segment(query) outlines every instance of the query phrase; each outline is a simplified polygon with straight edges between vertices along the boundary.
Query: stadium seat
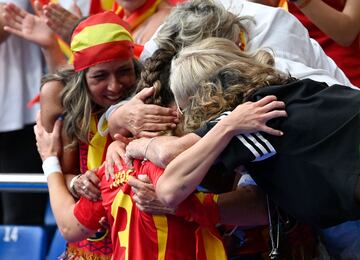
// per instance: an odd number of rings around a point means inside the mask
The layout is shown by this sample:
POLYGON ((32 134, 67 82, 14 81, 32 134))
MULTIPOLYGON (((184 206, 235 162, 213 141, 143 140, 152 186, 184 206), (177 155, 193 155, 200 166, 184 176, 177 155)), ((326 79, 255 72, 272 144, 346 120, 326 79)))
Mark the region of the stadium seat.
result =
POLYGON ((52 240, 49 250, 47 258, 49 260, 55 260, 65 251, 66 245, 66 241, 62 236, 59 230, 57 229, 52 240))
POLYGON ((41 260, 45 259, 46 247, 46 233, 42 227, 36 226, 27 226, 5 225, 0 225, 0 255, 1 259, 32 260, 41 260))

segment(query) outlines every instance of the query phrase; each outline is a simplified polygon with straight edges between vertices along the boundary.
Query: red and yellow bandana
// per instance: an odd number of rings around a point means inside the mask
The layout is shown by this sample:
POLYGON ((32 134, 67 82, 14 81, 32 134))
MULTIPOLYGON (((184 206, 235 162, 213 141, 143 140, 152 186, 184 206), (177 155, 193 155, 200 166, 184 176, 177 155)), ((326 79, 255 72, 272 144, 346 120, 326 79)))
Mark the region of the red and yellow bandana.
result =
POLYGON ((134 56, 133 47, 134 49, 133 38, 126 28, 127 26, 125 22, 112 12, 109 11, 90 16, 79 24, 74 31, 71 42, 71 49, 74 55, 74 67, 75 71, 80 71, 100 63, 108 62, 120 59, 129 59, 134 56))

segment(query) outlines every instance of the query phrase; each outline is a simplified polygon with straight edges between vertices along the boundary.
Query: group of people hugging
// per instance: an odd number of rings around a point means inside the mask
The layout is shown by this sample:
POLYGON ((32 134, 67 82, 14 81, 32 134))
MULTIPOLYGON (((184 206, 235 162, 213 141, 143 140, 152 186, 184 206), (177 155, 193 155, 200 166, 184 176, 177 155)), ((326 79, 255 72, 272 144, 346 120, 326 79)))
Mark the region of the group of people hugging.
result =
MULTIPOLYGON (((252 3, 232 0, 191 0, 175 6, 139 55, 130 28, 116 13, 110 11, 98 13, 79 20, 72 32, 70 46, 73 56, 72 65, 65 65, 43 77, 40 95, 41 110, 34 128, 39 153, 43 161, 43 171, 47 178, 51 205, 59 229, 68 243, 63 259, 257 259, 255 255, 264 259, 312 259, 319 256, 319 238, 321 231, 360 218, 360 114, 360 93, 336 65, 308 35, 306 29, 286 11, 252 3), (259 245, 265 240, 263 248, 254 253, 244 251, 239 244, 247 242, 240 233, 253 230, 261 236, 253 242, 259 245)), ((7 28, 16 33, 16 23, 28 15, 14 5, 7 10, 17 15, 7 28)))

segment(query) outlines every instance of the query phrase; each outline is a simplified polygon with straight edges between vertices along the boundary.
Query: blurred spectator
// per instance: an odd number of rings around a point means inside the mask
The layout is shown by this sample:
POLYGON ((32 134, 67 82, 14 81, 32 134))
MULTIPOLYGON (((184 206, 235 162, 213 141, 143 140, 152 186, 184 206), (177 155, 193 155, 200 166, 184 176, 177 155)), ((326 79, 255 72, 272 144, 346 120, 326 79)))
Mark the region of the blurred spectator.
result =
MULTIPOLYGON (((40 158, 37 153, 35 142, 35 137, 32 129, 35 121, 35 117, 39 107, 37 106, 30 108, 26 107, 27 102, 38 93, 38 89, 43 68, 40 48, 14 35, 9 35, 3 30, 4 22, 4 3, 15 3, 28 11, 32 10, 28 0, 7 0, 0 4, 0 100, 0 172, 5 173, 38 173, 42 172, 40 158)), ((2 194, 3 222, 6 224, 24 224, 39 225, 43 223, 44 211, 47 199, 47 194, 4 192, 2 194)))
POLYGON ((359 43, 360 23, 360 1, 358 0, 310 0, 298 0, 293 2, 289 2, 289 11, 297 17, 309 31, 310 36, 319 42, 326 54, 330 56, 345 73, 353 84, 360 87, 360 47, 359 43))
MULTIPOLYGON (((134 0, 130 1, 118 0, 113 4, 113 11, 120 17, 129 24, 128 28, 132 33, 135 39, 135 42, 142 45, 148 41, 162 23, 171 10, 172 6, 178 1, 169 2, 164 0, 134 0)), ((60 5, 61 1, 59 4, 52 3, 45 7, 45 14, 48 19, 47 23, 50 28, 63 38, 63 40, 70 42, 71 31, 78 19, 76 15, 71 13, 60 5)), ((98 5, 95 9, 93 4, 88 14, 92 15, 102 10, 98 5)), ((108 0, 107 3, 103 8, 107 8, 112 0, 108 0)), ((96 1, 93 0, 92 3, 96 1)))

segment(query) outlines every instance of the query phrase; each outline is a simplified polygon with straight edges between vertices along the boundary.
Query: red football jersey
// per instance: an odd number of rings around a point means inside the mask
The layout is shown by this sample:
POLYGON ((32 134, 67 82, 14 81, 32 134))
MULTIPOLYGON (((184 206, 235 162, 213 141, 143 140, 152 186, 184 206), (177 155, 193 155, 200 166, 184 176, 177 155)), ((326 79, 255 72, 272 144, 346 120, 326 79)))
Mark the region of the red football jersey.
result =
POLYGON ((150 162, 134 161, 134 170, 124 170, 117 172, 115 180, 105 181, 105 168, 101 167, 98 172, 101 183, 102 202, 94 202, 81 197, 74 210, 74 213, 79 222, 90 229, 95 230, 100 227, 99 220, 102 216, 107 216, 111 229, 111 234, 113 246, 113 259, 130 259, 143 260, 162 259, 166 260, 181 259, 227 259, 222 241, 214 226, 218 219, 217 195, 200 193, 192 195, 179 206, 176 215, 153 215, 140 211, 133 202, 131 186, 127 182, 129 176, 148 175, 152 182, 156 183, 159 176, 163 173, 163 169, 156 166, 150 162), (203 221, 204 225, 198 224, 203 221))

